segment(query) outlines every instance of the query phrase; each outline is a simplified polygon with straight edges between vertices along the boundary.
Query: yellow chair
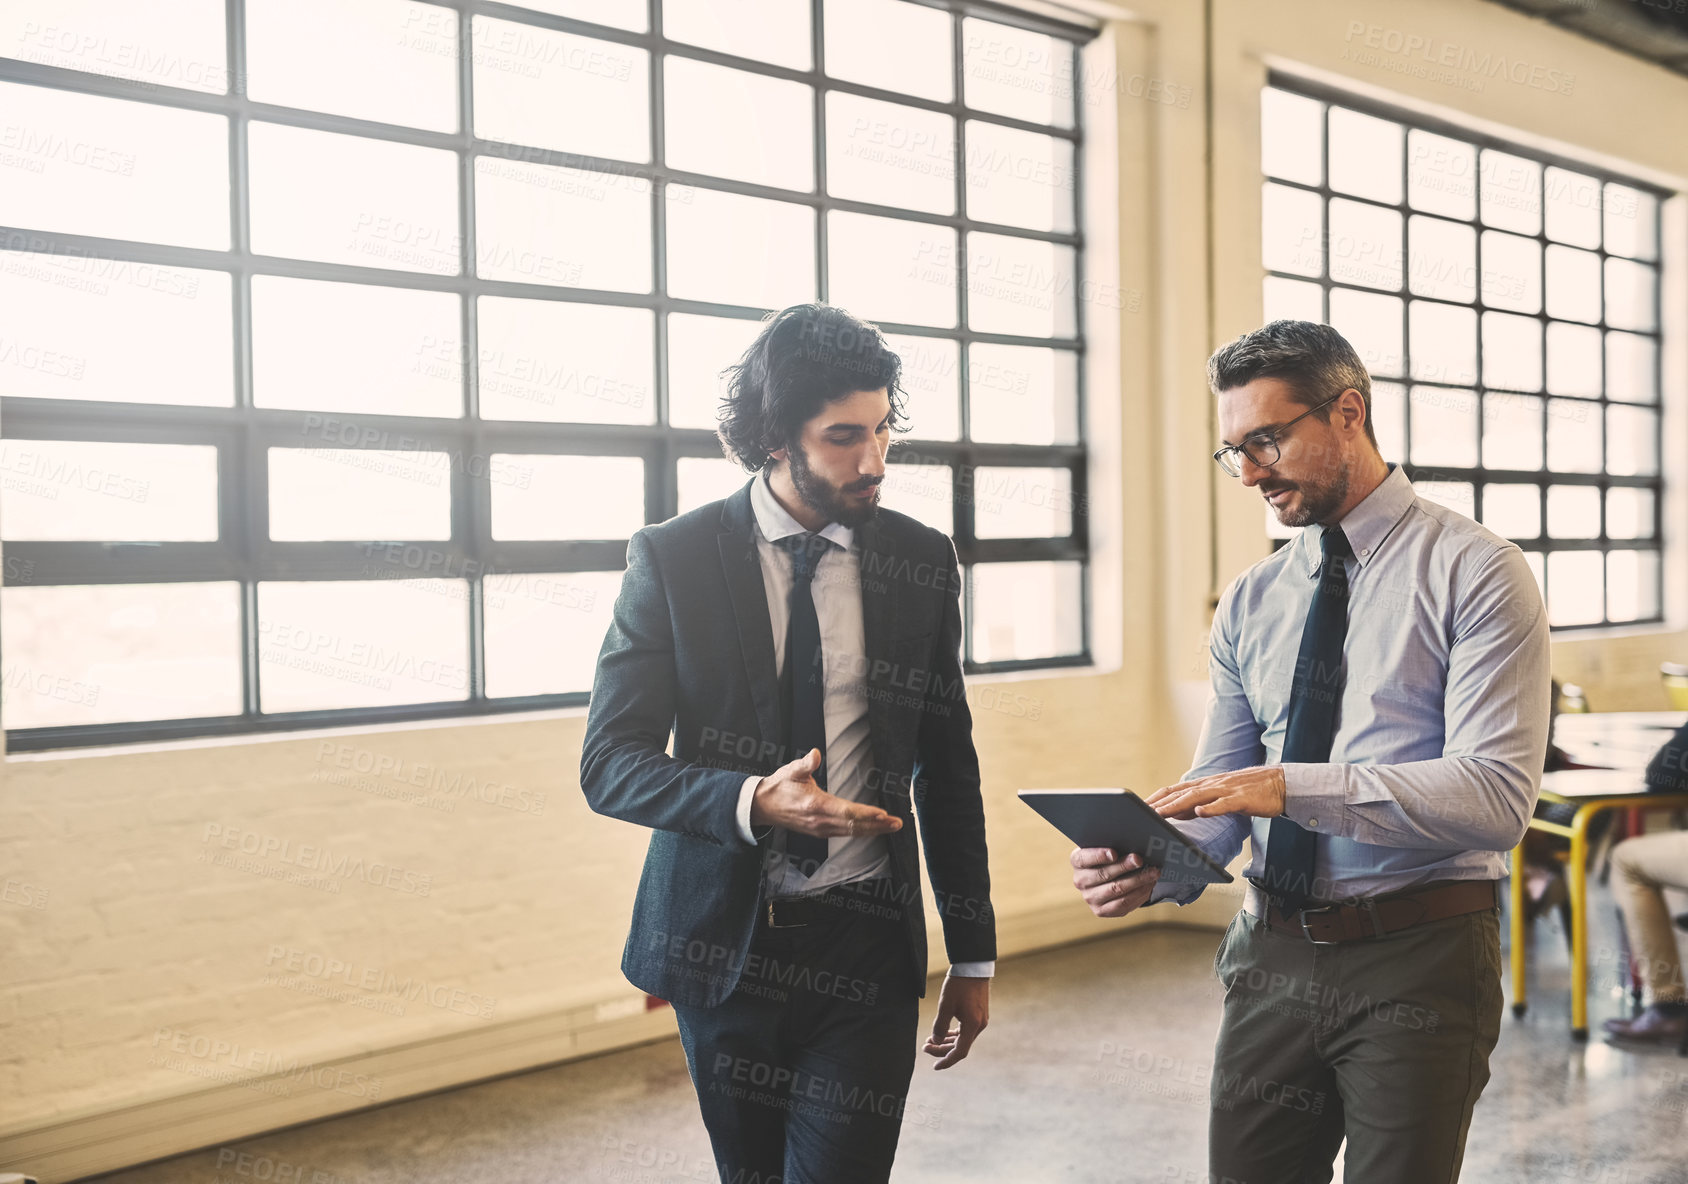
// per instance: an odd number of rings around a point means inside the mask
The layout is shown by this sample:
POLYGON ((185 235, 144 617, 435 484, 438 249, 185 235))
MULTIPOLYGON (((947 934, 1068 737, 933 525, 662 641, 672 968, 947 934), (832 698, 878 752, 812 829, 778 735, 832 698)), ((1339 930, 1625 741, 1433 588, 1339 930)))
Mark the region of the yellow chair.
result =
POLYGON ((1688 665, 1668 662, 1663 662, 1660 667, 1661 677, 1672 710, 1688 710, 1688 665))

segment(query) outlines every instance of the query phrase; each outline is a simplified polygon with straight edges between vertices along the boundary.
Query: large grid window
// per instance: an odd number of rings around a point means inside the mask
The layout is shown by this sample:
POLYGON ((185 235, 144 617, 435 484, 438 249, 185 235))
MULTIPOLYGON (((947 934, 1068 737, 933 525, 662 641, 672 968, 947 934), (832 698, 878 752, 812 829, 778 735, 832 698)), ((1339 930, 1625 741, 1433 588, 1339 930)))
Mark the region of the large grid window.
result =
POLYGON ((1402 463, 1422 495, 1476 519, 1521 546, 1543 592, 1553 627, 1657 622, 1662 616, 1659 193, 1639 182, 1290 79, 1274 78, 1262 96, 1265 315, 1329 322, 1355 345, 1373 378, 1375 428, 1385 458, 1402 463))
POLYGON ((728 494, 748 478, 722 458, 713 433, 720 369, 744 349, 766 312, 803 300, 830 301, 881 325, 905 360, 913 432, 896 447, 884 502, 952 534, 966 572, 966 665, 972 672, 1088 661, 1078 63, 1085 29, 970 0, 366 0, 176 0, 167 13, 121 0, 22 0, 0 12, 0 525, 4 540, 4 722, 12 750, 582 704, 634 530, 728 494))

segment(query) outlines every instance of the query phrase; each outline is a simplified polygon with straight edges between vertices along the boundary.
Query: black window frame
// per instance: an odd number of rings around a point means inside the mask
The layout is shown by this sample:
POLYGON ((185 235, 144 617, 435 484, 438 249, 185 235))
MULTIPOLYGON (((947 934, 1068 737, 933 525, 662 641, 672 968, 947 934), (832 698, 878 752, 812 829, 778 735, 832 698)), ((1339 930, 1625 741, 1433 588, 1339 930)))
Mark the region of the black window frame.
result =
POLYGON ((5 587, 184 582, 239 582, 242 713, 227 716, 19 728, 6 732, 7 752, 479 716, 581 706, 587 692, 486 698, 483 574, 616 572, 625 568, 625 540, 515 542, 491 538, 488 462, 494 453, 637 456, 645 462, 645 522, 661 522, 677 511, 677 460, 722 455, 713 431, 670 427, 667 318, 670 311, 758 320, 768 309, 672 298, 666 292, 665 187, 671 184, 781 200, 815 209, 817 298, 827 300, 827 211, 850 211, 955 229, 957 236, 957 325, 953 330, 879 321, 887 332, 959 342, 960 438, 898 442, 890 460, 950 466, 955 546, 966 571, 966 609, 971 622, 974 564, 1037 560, 1080 563, 1081 651, 1049 658, 977 663, 967 629, 965 667, 969 673, 1087 665, 1091 660, 1084 319, 1083 98, 1077 54, 1097 30, 982 0, 905 0, 950 14, 954 94, 942 103, 824 75, 824 0, 810 0, 812 65, 795 69, 669 40, 662 33, 662 0, 647 0, 647 31, 637 32, 485 0, 425 0, 458 14, 457 132, 439 132, 260 102, 246 97, 244 0, 224 0, 228 93, 207 93, 0 57, 0 80, 221 115, 228 119, 231 248, 223 252, 0 225, 0 249, 226 272, 232 276, 234 399, 224 408, 0 396, 0 435, 12 439, 214 444, 218 449, 217 541, 115 543, 15 541, 6 543, 5 587), (373 707, 264 712, 259 709, 258 584, 281 580, 366 580, 405 573, 379 570, 380 554, 420 547, 431 567, 414 575, 467 580, 469 687, 467 699, 373 707), (250 246, 247 134, 253 120, 455 152, 462 269, 455 275, 255 255, 250 246), (255 274, 453 293, 459 297, 464 404, 457 417, 270 409, 253 406, 251 279, 255 274), (652 309, 656 415, 649 426, 480 419, 476 298, 482 294, 652 309), (487 140, 474 135, 471 20, 492 17, 648 51, 652 162, 642 164, 487 140), (475 161, 482 156, 591 170, 646 180, 652 189, 652 288, 643 294, 481 279, 476 276, 475 161), (437 449, 451 455, 451 539, 275 542, 268 539, 268 447, 437 449), (688 58, 813 87, 815 179, 809 194, 676 170, 664 165, 663 56, 688 58), (826 100, 833 91, 949 114, 956 121, 956 213, 942 216, 826 194, 826 100), (980 443, 969 439, 967 349, 974 343, 1052 347, 1075 355, 1078 438, 1071 444, 980 443), (1044 232, 974 220, 966 216, 966 121, 979 120, 1068 140, 1073 146, 1073 226, 1071 232, 1044 232), (967 233, 972 230, 1055 243, 1072 248, 1075 331, 1070 337, 1048 338, 971 331, 967 321, 967 233), (976 18, 1056 37, 1071 44, 1072 126, 1038 124, 965 106, 964 19, 976 18), (978 466, 1065 468, 1071 473, 1071 532, 1063 538, 980 539, 975 536, 971 486, 978 466), (356 425, 357 443, 310 435, 309 416, 356 425))
MULTIPOLYGON (((1316 185, 1263 173, 1263 182, 1319 195, 1323 262, 1319 277, 1265 269, 1265 276, 1318 285, 1327 324, 1333 287, 1402 299, 1402 377, 1374 377, 1374 381, 1403 386, 1403 467, 1410 479, 1470 483, 1473 489, 1472 517, 1481 522, 1485 484, 1538 486, 1541 530, 1537 538, 1514 540, 1525 552, 1543 554, 1543 595, 1546 600, 1548 554, 1569 551, 1599 551, 1602 555, 1602 621, 1550 626, 1555 635, 1661 625, 1667 620, 1663 523, 1666 514, 1663 439, 1655 439, 1654 475, 1620 475, 1607 472, 1606 407, 1650 408, 1663 424, 1668 394, 1663 381, 1664 327, 1662 302, 1665 273, 1662 208, 1675 192, 1628 175, 1355 94, 1335 86, 1278 71, 1270 71, 1265 86, 1325 103, 1321 132, 1321 181, 1316 185), (1410 153, 1402 149, 1402 199, 1392 204, 1331 189, 1329 169, 1329 111, 1336 106, 1402 124, 1406 132, 1420 130, 1529 160, 1545 168, 1556 167, 1596 179, 1602 188, 1612 182, 1655 197, 1654 238, 1659 254, 1651 261, 1609 254, 1604 240, 1590 251, 1601 259, 1620 258, 1655 270, 1653 331, 1617 330, 1654 340, 1654 404, 1612 399, 1606 392, 1604 337, 1609 330, 1603 298, 1600 319, 1591 326, 1602 333, 1602 384, 1598 398, 1548 394, 1545 333, 1549 324, 1589 325, 1552 316, 1547 313, 1546 248, 1559 243, 1547 235, 1544 203, 1542 225, 1533 236, 1508 229, 1504 233, 1537 241, 1541 247, 1543 308, 1531 315, 1507 307, 1491 309, 1542 323, 1542 388, 1532 393, 1543 400, 1542 466, 1537 470, 1500 470, 1483 465, 1481 447, 1477 466, 1416 465, 1411 462, 1412 387, 1470 391, 1478 400, 1477 424, 1481 446, 1482 402, 1490 393, 1483 381, 1481 317, 1491 306, 1485 304, 1480 281, 1472 301, 1457 305, 1474 309, 1478 319, 1476 376, 1469 386, 1412 376, 1410 311, 1413 300, 1449 301, 1413 294, 1406 235, 1409 217, 1420 212, 1409 204, 1410 153), (1328 206, 1333 197, 1395 211, 1403 220, 1403 261, 1401 286, 1395 291, 1332 280, 1328 206), (1601 470, 1589 474, 1548 470, 1549 400, 1568 399, 1600 409, 1602 440, 1601 470), (1630 550, 1657 554, 1656 614, 1622 621, 1609 618, 1609 571, 1605 554, 1630 550), (1595 538, 1554 538, 1548 533, 1548 487, 1575 485, 1600 489, 1600 532, 1595 538), (1648 537, 1612 539, 1606 533, 1606 491, 1614 486, 1650 489, 1654 498, 1653 533, 1648 537)), ((1469 220, 1438 213, 1430 216, 1472 227, 1477 235, 1478 268, 1481 273, 1481 190, 1473 190, 1478 209, 1469 220)), ((1498 397, 1520 393, 1496 389, 1498 397)), ((1274 538, 1274 549, 1289 540, 1274 538)), ((1480 167, 1474 184, 1483 184, 1480 167)))

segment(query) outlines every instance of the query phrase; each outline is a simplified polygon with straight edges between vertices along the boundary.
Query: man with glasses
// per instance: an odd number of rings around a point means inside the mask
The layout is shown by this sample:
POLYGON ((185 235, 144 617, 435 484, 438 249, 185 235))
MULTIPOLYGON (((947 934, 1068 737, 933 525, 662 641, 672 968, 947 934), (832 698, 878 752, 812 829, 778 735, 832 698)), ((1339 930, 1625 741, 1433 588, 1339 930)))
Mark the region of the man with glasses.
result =
MULTIPOLYGON (((1473 1106, 1486 1083, 1502 1010, 1497 896, 1508 854, 1526 830, 1545 760, 1550 688, 1548 629, 1542 598, 1519 548, 1465 517, 1418 496, 1401 467, 1383 460, 1373 432, 1369 378, 1354 349, 1331 327, 1280 319, 1221 347, 1207 366, 1224 444, 1213 458, 1300 535, 1238 577, 1219 600, 1209 640, 1212 695, 1192 769, 1146 799, 1222 863, 1253 841, 1245 905, 1224 936, 1214 964, 1226 992, 1211 1084, 1210 1177, 1262 1184, 1326 1182, 1346 1137, 1345 1178, 1373 1184, 1434 1184, 1457 1179, 1473 1106)), ((1201 887, 1158 883, 1156 871, 1106 849, 1073 851, 1074 884, 1097 916, 1120 916, 1145 903, 1194 901, 1201 887)))

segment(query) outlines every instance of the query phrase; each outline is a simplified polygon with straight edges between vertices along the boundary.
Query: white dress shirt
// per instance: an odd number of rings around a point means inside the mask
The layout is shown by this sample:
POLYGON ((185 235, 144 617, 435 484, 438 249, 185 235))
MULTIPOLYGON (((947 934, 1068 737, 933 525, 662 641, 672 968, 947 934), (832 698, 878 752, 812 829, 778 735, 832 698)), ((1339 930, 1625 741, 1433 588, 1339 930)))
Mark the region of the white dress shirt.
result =
MULTIPOLYGON (((860 551, 852 529, 833 521, 818 533, 836 544, 819 557, 811 587, 822 640, 825 735, 824 766, 827 792, 850 801, 864 801, 872 758, 866 682, 867 665, 860 581, 860 551)), ((792 557, 777 541, 807 531, 775 498, 763 473, 752 481, 751 499, 757 530, 757 544, 770 618, 777 670, 783 670, 792 578, 792 557)), ((891 876, 889 841, 885 835, 828 838, 828 857, 812 876, 806 876, 788 859, 769 860, 764 871, 769 897, 815 893, 842 884, 891 876)), ((738 830, 746 843, 757 843, 750 819, 753 792, 762 777, 751 774, 743 784, 737 810, 738 830)), ((951 974, 968 977, 991 977, 994 973, 994 961, 953 964, 951 974)), ((770 844, 770 851, 784 852, 784 835, 778 833, 770 844)))

